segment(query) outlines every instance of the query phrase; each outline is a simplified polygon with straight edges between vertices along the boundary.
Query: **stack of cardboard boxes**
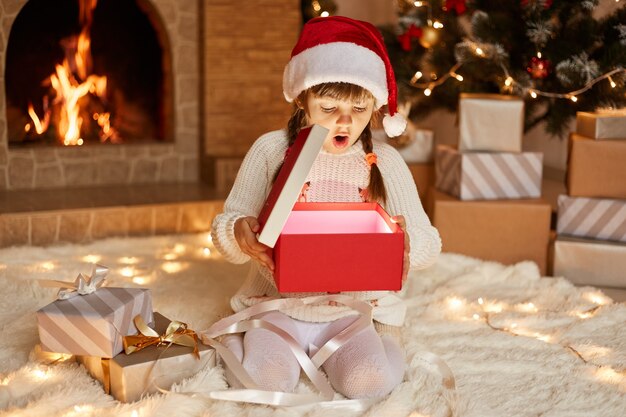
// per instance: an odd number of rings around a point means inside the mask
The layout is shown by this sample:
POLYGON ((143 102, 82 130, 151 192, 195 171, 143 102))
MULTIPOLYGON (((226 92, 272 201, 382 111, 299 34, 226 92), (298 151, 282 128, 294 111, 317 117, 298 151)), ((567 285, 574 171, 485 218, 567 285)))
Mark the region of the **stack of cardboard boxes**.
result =
POLYGON ((570 135, 567 180, 568 195, 560 195, 558 202, 557 233, 554 249, 554 276, 564 276, 576 284, 618 288, 626 288, 626 212, 626 110, 589 113, 577 113, 577 132, 570 135))
POLYGON ((541 199, 542 166, 543 154, 535 152, 522 152, 524 105, 522 100, 511 96, 462 94, 459 107, 460 131, 458 147, 437 145, 435 157, 435 189, 432 190, 427 209, 434 225, 440 231, 444 252, 453 252, 509 264, 525 260, 535 261, 542 273, 546 272, 549 240, 551 208, 549 204, 541 199))

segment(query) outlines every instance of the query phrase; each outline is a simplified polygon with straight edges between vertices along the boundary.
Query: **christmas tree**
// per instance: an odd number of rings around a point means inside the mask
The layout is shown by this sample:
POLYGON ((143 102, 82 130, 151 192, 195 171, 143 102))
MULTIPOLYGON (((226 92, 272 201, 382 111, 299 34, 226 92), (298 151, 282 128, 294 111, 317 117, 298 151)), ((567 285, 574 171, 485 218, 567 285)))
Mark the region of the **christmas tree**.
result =
POLYGON ((460 92, 517 94, 525 99, 525 130, 544 122, 548 133, 555 135, 567 133, 568 124, 578 111, 590 111, 600 108, 618 108, 626 106, 626 3, 602 20, 595 20, 591 14, 599 1, 559 0, 447 0, 419 1, 397 0, 399 15, 397 27, 381 27, 398 80, 400 100, 411 104, 410 118, 415 120, 438 108, 456 111, 460 92))

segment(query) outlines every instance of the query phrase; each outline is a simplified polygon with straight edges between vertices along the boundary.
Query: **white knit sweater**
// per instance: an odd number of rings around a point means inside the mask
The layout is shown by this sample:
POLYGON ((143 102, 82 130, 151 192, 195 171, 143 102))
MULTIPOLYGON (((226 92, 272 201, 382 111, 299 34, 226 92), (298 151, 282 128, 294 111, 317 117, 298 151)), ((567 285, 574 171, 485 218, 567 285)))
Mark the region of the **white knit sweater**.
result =
MULTIPOLYGON (((215 217, 212 227, 213 243, 228 261, 239 264, 249 261, 250 257, 241 251, 234 237, 234 224, 237 219, 247 216, 257 216, 271 188, 276 172, 283 160, 287 146, 287 135, 285 130, 268 132, 255 142, 244 159, 232 189, 224 204, 224 212, 215 217)), ((377 155, 377 163, 383 177, 387 193, 387 201, 383 208, 391 215, 405 215, 410 242, 410 260, 412 269, 423 269, 432 264, 441 250, 441 241, 437 230, 432 226, 421 205, 413 178, 406 164, 395 149, 387 144, 374 142, 374 151, 377 155)), ((337 155, 320 151, 307 178, 310 185, 307 194, 307 202, 362 202, 359 189, 366 189, 369 182, 369 171, 361 143, 357 142, 344 153, 337 155)), ((231 306, 237 312, 257 303, 269 299, 283 297, 303 297, 318 294, 308 293, 279 293, 275 286, 272 274, 269 270, 255 261, 252 265, 246 281, 231 300, 231 306)), ((403 324, 406 308, 403 302, 393 291, 371 291, 367 292, 344 292, 355 298, 371 302, 374 307, 374 320, 386 325, 399 326, 403 324)), ((301 307, 283 312, 296 319, 315 322, 331 321, 355 313, 345 306, 331 306, 327 304, 301 307)))

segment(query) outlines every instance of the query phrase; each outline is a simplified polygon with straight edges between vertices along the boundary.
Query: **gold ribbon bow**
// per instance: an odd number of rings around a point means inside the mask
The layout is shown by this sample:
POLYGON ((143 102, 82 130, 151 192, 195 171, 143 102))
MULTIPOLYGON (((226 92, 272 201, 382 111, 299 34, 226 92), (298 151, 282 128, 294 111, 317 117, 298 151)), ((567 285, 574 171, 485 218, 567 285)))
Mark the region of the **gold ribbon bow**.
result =
POLYGON ((193 348, 194 356, 199 359, 198 337, 195 331, 187 328, 187 324, 179 321, 171 321, 164 334, 160 335, 146 324, 141 315, 137 315, 133 320, 140 334, 136 335, 123 336, 123 343, 125 354, 131 354, 153 345, 157 346, 174 344, 193 348))
POLYGON ((99 289, 104 283, 106 274, 107 275, 110 268, 97 264, 93 264, 92 274, 88 277, 80 272, 74 282, 70 282, 55 280, 39 280, 40 285, 47 287, 61 287, 56 297, 60 300, 63 300, 71 298, 77 295, 85 295, 93 293, 99 289))

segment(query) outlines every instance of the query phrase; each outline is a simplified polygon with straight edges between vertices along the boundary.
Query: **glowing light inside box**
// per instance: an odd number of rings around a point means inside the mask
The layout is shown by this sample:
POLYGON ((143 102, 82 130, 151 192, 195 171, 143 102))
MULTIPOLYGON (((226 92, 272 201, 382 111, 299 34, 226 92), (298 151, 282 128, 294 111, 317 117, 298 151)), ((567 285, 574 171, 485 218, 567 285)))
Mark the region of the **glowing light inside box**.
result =
POLYGON ((93 254, 88 254, 90 255, 83 256, 81 259, 85 262, 91 263, 95 263, 99 262, 102 258, 102 256, 93 254))
POLYGON ((392 233, 391 229, 377 211, 367 210, 346 210, 304 211, 296 210, 291 213, 282 231, 283 234, 345 234, 386 233, 392 233))

